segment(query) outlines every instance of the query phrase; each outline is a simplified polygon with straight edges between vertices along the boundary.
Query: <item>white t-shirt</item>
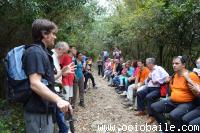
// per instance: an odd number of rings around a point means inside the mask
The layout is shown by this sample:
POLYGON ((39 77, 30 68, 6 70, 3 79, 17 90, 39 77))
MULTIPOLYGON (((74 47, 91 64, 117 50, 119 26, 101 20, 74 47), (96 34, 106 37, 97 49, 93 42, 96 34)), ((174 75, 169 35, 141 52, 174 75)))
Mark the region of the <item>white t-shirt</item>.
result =
MULTIPOLYGON (((53 54, 54 55, 52 55, 55 68, 57 72, 57 75, 59 71, 60 72, 61 71, 60 62, 58 58, 58 56, 54 49, 52 50, 53 54)), ((60 83, 62 83, 62 76, 61 76, 56 80, 55 81, 55 82, 60 83)))
POLYGON ((170 75, 164 70, 165 69, 160 66, 155 65, 152 72, 148 74, 150 75, 149 76, 151 79, 147 84, 148 87, 160 87, 160 84, 163 84, 165 81, 166 77, 167 77, 170 75), (152 81, 157 81, 160 83, 155 84, 154 85, 152 81))

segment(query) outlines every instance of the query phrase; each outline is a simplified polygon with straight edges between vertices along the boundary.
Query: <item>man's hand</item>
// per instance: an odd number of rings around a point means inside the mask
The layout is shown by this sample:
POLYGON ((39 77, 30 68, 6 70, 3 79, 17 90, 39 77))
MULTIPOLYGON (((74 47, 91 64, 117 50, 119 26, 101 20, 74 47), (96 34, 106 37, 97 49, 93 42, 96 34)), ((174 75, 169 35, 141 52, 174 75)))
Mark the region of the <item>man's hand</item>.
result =
POLYGON ((192 84, 188 83, 188 84, 192 91, 193 92, 198 95, 200 95, 200 85, 196 84, 192 84))
MULTIPOLYGON (((147 78, 147 84, 151 79, 152 81, 151 74, 151 73, 150 73, 147 78)), ((153 84, 154 84, 154 83, 153 82, 153 84)))
POLYGON ((132 88, 133 90, 137 90, 138 89, 137 85, 136 87, 132 88))
POLYGON ((172 77, 168 76, 170 77, 166 77, 165 82, 165 83, 169 83, 170 82, 172 77))
POLYGON ((129 77, 128 80, 130 82, 136 78, 134 77, 129 77))
POLYGON ((64 76, 70 73, 72 73, 73 75, 75 68, 76 70, 76 66, 73 62, 68 65, 62 68, 62 72, 64 76))
POLYGON ((73 110, 69 102, 62 99, 57 102, 57 107, 61 110, 59 111, 66 112, 70 111, 71 114, 73 114, 73 110))
POLYGON ((129 77, 128 80, 130 83, 132 79, 132 77, 129 77))
POLYGON ((135 84, 135 87, 133 87, 133 90, 137 90, 140 86, 140 84, 135 84))
POLYGON ((189 75, 189 72, 187 71, 183 72, 182 74, 185 78, 189 84, 193 84, 194 85, 192 80, 191 79, 189 75))

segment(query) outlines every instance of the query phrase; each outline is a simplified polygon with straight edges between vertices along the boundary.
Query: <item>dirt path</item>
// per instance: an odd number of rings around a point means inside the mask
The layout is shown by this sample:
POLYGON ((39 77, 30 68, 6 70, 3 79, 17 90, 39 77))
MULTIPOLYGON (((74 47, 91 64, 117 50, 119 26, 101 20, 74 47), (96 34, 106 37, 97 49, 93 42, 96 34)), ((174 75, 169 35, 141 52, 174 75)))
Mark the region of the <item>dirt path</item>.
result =
MULTIPOLYGON (((86 107, 84 108, 78 107, 78 112, 76 112, 76 116, 77 120, 75 123, 76 129, 76 133, 120 133, 124 132, 141 133, 145 133, 143 129, 145 127, 139 127, 139 125, 145 125, 145 121, 147 120, 147 116, 144 116, 140 117, 134 116, 134 111, 131 111, 122 107, 124 106, 121 104, 123 100, 115 91, 113 87, 108 87, 107 85, 107 81, 104 81, 101 77, 97 76, 96 71, 94 74, 98 89, 91 89, 86 93, 85 97, 85 101, 86 107), (105 125, 104 129, 107 127, 109 131, 103 131, 99 128, 104 126, 102 125, 105 125), (129 126, 129 130, 125 131, 128 126, 129 126), (120 131, 120 129, 123 129, 124 131, 120 131), (124 123, 126 126, 123 126, 124 123), (140 128, 142 129, 142 130, 141 132, 140 128), (135 126, 138 125, 138 127, 135 126)), ((153 133, 153 131, 148 132, 153 133)))

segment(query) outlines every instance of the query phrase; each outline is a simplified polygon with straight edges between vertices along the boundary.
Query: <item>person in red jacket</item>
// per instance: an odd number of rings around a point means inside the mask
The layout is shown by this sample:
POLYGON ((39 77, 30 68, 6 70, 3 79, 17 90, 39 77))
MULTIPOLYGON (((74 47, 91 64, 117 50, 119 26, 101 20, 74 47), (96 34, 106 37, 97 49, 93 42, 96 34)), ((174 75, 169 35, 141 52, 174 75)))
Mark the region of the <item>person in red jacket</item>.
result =
MULTIPOLYGON (((65 100, 70 101, 73 96, 73 86, 74 74, 70 73, 70 74, 63 75, 62 82, 63 85, 66 92, 65 96, 64 94, 65 100)), ((61 59, 60 62, 61 68, 66 66, 70 64, 71 62, 72 64, 72 58, 73 56, 71 51, 68 51, 68 53, 64 54, 61 59)))

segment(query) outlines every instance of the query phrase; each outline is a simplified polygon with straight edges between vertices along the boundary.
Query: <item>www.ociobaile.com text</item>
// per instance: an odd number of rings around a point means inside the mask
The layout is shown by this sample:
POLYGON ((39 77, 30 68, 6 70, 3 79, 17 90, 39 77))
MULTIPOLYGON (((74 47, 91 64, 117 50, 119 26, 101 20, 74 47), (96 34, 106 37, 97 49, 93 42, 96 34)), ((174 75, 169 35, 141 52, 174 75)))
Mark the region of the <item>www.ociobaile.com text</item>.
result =
MULTIPOLYGON (((119 124, 117 125, 97 125, 97 131, 104 131, 115 132, 124 131, 128 132, 139 131, 145 132, 158 131, 162 131, 161 126, 162 125, 146 125, 148 124, 142 125, 138 125, 137 123, 134 125, 119 124)), ((178 131, 200 131, 200 126, 196 125, 188 125, 190 126, 183 125, 180 130, 179 128, 178 131)), ((176 127, 173 125, 168 125, 166 122, 165 127, 166 130, 164 131, 175 131, 176 127)))

